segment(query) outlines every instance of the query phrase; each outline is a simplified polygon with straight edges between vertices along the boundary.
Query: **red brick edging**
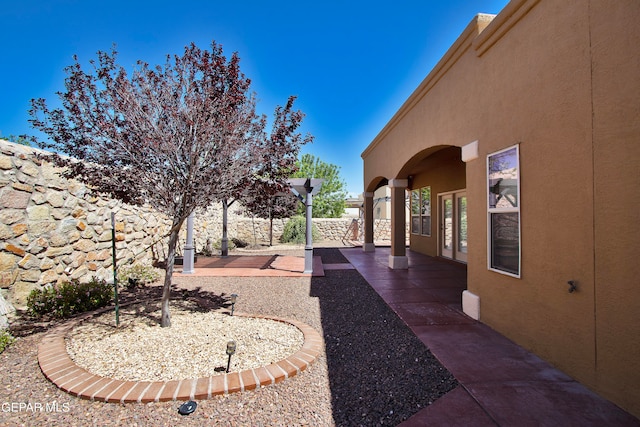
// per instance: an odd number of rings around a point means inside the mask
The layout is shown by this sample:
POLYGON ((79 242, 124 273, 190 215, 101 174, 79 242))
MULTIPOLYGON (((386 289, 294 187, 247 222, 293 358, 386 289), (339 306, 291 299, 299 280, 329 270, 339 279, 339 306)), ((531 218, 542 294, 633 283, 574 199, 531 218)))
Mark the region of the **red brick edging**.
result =
POLYGON ((298 351, 285 359, 269 365, 249 370, 200 378, 175 381, 152 382, 148 381, 125 381, 107 378, 95 375, 76 365, 66 351, 65 336, 75 325, 91 315, 85 315, 74 321, 54 329, 43 338, 38 348, 38 361, 44 375, 58 387, 64 391, 79 398, 116 403, 142 403, 175 400, 198 400, 211 398, 212 396, 250 390, 280 382, 301 372, 316 360, 322 349, 322 338, 315 329, 299 321, 269 316, 246 316, 256 317, 289 323, 302 331, 304 335, 304 343, 298 351))

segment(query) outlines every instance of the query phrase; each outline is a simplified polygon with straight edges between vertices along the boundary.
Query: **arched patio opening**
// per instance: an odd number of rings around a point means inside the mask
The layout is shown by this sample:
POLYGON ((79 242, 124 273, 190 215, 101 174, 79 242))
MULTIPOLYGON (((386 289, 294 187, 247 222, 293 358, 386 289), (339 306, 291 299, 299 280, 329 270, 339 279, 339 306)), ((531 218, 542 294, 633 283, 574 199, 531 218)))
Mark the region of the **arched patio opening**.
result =
POLYGON ((467 218, 466 165, 462 160, 460 147, 443 145, 429 148, 416 153, 402 168, 399 175, 406 178, 410 204, 410 250, 432 256, 438 256, 460 262, 466 262, 468 249, 467 232, 467 218))
MULTIPOLYGON (((388 185, 388 179, 379 175, 369 183, 365 183, 364 202, 364 237, 363 250, 366 252, 371 252, 375 250, 374 235, 374 226, 375 216, 374 209, 376 205, 376 194, 378 190, 388 185)), ((391 217, 391 213, 389 209, 388 216, 391 217)), ((388 202, 385 199, 385 207, 388 202)), ((387 215, 386 210, 388 209, 385 208, 385 216, 387 215)))
POLYGON ((389 257, 389 267, 395 269, 408 269, 408 260, 406 254, 406 226, 409 221, 410 249, 417 252, 432 256, 438 256, 460 262, 466 262, 467 250, 467 218, 466 165, 463 161, 460 146, 440 145, 421 150, 410 157, 393 178, 377 177, 373 179, 366 185, 365 200, 365 236, 364 251, 374 251, 375 247, 373 239, 375 191, 385 185, 389 187, 391 227, 391 253, 389 257), (405 214, 408 200, 409 215, 405 214))

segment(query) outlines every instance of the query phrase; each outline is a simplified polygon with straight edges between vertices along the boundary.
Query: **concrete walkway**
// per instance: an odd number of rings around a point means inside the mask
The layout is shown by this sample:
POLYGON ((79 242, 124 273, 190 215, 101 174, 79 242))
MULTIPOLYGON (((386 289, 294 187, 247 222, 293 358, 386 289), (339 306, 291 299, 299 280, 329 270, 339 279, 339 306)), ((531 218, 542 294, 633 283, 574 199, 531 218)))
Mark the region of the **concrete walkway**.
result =
POLYGON ((461 293, 466 287, 466 266, 407 251, 409 270, 393 270, 388 267, 389 248, 376 248, 375 252, 364 253, 361 248, 347 248, 340 250, 349 261, 460 383, 458 387, 406 421, 401 426, 604 426, 640 426, 639 420, 585 387, 538 357, 522 348, 485 325, 466 316, 461 309, 461 293))

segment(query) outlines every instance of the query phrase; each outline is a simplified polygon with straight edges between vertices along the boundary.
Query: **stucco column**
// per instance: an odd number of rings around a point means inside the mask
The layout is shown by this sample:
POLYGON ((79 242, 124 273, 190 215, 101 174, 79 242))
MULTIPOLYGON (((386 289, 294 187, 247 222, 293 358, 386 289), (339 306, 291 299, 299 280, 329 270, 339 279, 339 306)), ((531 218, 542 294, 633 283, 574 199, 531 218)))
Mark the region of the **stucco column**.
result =
POLYGON ((373 206, 373 202, 374 192, 363 192, 364 200, 364 235, 363 252, 371 252, 375 251, 374 236, 374 227, 373 206))
POLYGON ((406 255, 406 189, 408 185, 408 180, 404 179, 391 179, 388 184, 391 190, 391 253, 389 257, 389 267, 393 269, 408 269, 408 259, 406 255))

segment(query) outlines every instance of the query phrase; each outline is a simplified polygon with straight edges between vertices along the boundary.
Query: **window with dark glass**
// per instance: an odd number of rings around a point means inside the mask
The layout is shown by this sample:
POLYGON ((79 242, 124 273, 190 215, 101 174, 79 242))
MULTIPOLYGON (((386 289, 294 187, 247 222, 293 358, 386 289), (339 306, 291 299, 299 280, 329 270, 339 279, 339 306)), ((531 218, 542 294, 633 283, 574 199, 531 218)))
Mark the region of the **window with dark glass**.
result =
POLYGON ((420 202, 421 204, 421 235, 431 236, 431 192, 430 187, 423 187, 420 194, 421 196, 420 202))
POLYGON ((488 263, 489 269, 520 277, 521 271, 520 212, 519 159, 519 146, 514 146, 487 156, 488 224, 489 259, 488 263))
POLYGON ((419 234, 420 226, 420 190, 411 190, 411 234, 419 234))
POLYGON ((411 234, 419 234, 427 236, 431 236, 431 191, 429 186, 413 190, 411 192, 411 234))

